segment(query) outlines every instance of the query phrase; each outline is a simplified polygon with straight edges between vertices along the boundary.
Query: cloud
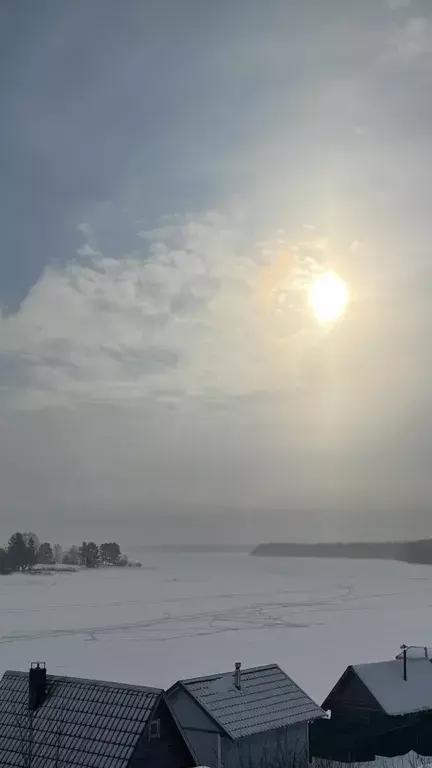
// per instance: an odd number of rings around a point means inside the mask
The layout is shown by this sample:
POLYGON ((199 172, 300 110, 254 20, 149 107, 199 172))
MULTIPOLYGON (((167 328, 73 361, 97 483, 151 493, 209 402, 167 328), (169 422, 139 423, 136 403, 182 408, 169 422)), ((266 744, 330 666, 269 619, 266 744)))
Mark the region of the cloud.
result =
POLYGON ((410 7, 411 3, 411 0, 386 0, 386 6, 387 6, 389 10, 394 11, 410 7))
MULTIPOLYGON (((125 476, 114 492, 134 502, 142 493, 141 461, 147 465, 146 489, 160 499, 165 493, 162 477, 170 468, 170 498, 199 496, 201 500, 220 478, 233 475, 226 499, 245 499, 236 455, 242 453, 242 477, 262 462, 260 452, 274 451, 265 460, 267 480, 254 480, 254 497, 284 498, 286 456, 303 466, 302 488, 308 476, 331 483, 344 465, 347 485, 350 472, 367 450, 404 450, 406 424, 427 406, 428 392, 423 370, 429 365, 421 340, 429 299, 420 300, 418 287, 429 282, 422 276, 412 284, 387 271, 384 285, 378 286, 375 265, 366 257, 367 243, 356 249, 348 238, 344 254, 337 253, 330 240, 300 226, 300 238, 293 239, 282 229, 261 240, 234 215, 208 214, 164 217, 159 227, 139 232, 138 249, 111 259, 98 252, 97 235, 89 228, 85 234, 94 252, 76 258, 64 266, 48 267, 15 314, 0 318, 0 419, 3 435, 8 424, 12 437, 27 425, 13 455, 22 457, 36 477, 51 476, 63 457, 55 492, 62 495, 66 476, 71 484, 93 467, 84 496, 92 497, 94 471, 104 477, 112 470, 125 476), (353 303, 345 319, 331 329, 320 327, 310 315, 305 292, 316 272, 332 266, 348 276, 354 268, 353 303), (42 469, 34 455, 35 439, 24 436, 34 422, 51 443, 42 469), (375 284, 369 296, 367 289, 367 271, 375 284), (211 478, 217 456, 217 481, 211 478), (195 473, 201 476, 199 493, 195 473), (402 315, 401 305, 411 309, 402 315)), ((12 499, 22 465, 14 458, 15 473, 7 472, 12 499)), ((113 481, 105 493, 113 498, 113 481)))
POLYGON ((82 222, 77 225, 77 229, 85 235, 90 235, 92 234, 92 230, 91 225, 87 222, 82 222))
MULTIPOLYGON (((358 499, 360 495, 386 493, 396 467, 405 467, 407 425, 421 424, 429 403, 426 371, 431 367, 424 334, 430 323, 429 297, 419 289, 429 284, 429 274, 408 278, 388 269, 379 285, 376 263, 367 256, 368 244, 347 239, 344 253, 337 253, 329 238, 301 226, 298 240, 279 227, 268 237, 258 237, 235 215, 208 214, 164 217, 157 229, 141 230, 135 250, 111 259, 101 253, 96 233, 90 228, 84 233, 91 249, 63 266, 48 267, 15 314, 0 318, 0 400, 2 491, 4 508, 57 507, 82 499, 84 505, 142 509, 143 499, 173 506, 180 500, 204 505, 208 498, 237 506, 283 504, 287 497, 287 465, 290 469, 289 499, 309 504, 334 503, 333 492, 358 499), (316 324, 308 311, 305 290, 316 273, 330 266, 348 277, 353 269, 353 303, 345 319, 329 330, 316 324)), ((428 423, 422 438, 426 442, 430 431, 428 423)))
POLYGON ((95 256, 99 255, 99 252, 94 249, 89 243, 85 243, 84 245, 77 249, 77 254, 81 256, 95 256))
POLYGON ((298 385, 298 364, 308 344, 314 342, 318 329, 301 314, 304 288, 324 259, 327 243, 319 238, 301 240, 289 251, 280 232, 273 238, 255 245, 229 218, 210 211, 202 216, 164 217, 160 228, 139 232, 141 249, 112 259, 103 256, 89 223, 78 227, 88 240, 78 251, 78 257, 62 267, 48 267, 29 293, 16 314, 0 319, 0 359, 3 369, 19 371, 19 382, 7 390, 17 408, 37 408, 81 402, 130 402, 147 397, 172 402, 189 396, 207 398, 236 396, 265 391, 271 393, 298 385))
POLYGON ((429 19, 421 16, 409 18, 403 26, 401 26, 393 36, 391 43, 401 60, 408 63, 432 52, 432 27, 429 19))

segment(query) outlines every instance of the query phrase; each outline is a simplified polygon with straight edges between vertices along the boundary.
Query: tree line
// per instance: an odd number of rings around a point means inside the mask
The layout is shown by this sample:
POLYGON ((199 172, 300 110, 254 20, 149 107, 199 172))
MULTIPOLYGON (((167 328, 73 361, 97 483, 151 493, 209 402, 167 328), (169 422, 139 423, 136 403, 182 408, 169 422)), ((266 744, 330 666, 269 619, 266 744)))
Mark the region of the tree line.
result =
POLYGON ((0 547, 0 573, 8 573, 18 571, 29 571, 37 565, 52 565, 56 564, 75 565, 80 565, 90 568, 95 568, 101 565, 119 566, 126 566, 128 562, 126 555, 122 554, 119 545, 115 542, 105 542, 99 546, 93 541, 83 541, 79 547, 75 545, 64 551, 60 545, 55 543, 52 547, 51 542, 40 542, 36 534, 16 532, 10 538, 6 548, 0 547))

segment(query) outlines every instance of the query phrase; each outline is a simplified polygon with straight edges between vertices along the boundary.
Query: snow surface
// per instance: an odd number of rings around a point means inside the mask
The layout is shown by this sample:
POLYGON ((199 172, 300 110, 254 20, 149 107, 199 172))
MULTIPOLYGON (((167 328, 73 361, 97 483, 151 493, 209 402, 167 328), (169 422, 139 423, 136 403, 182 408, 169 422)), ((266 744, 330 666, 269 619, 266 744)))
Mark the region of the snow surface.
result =
POLYGON ((403 661, 399 660, 386 661, 373 664, 365 664, 355 665, 355 671, 368 688, 379 703, 389 715, 401 715, 413 712, 432 709, 432 664, 429 659, 407 659, 407 680, 403 676, 403 661))
POLYGON ((31 661, 46 660, 49 673, 102 679, 167 688, 179 678, 191 678, 234 669, 234 661, 241 661, 244 667, 277 663, 320 704, 348 665, 393 658, 402 644, 431 645, 430 607, 432 590, 432 568, 381 561, 363 561, 257 558, 241 554, 207 554, 147 553, 141 569, 106 569, 50 574, 16 574, 0 577, 0 675, 6 668, 26 670, 31 661))
POLYGON ((327 760, 323 763, 322 758, 312 758, 311 764, 312 768, 337 768, 364 768, 432 768, 431 758, 418 755, 418 754, 412 751, 403 756, 390 757, 383 757, 377 756, 375 760, 362 763, 346 763, 327 760))

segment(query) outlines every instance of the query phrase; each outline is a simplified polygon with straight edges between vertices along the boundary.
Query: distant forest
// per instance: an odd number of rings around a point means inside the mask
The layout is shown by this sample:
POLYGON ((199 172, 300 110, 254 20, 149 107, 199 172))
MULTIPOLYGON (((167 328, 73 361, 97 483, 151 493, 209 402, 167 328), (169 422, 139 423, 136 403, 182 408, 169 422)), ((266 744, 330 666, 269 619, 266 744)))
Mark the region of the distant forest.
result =
POLYGON ((258 545, 250 554, 254 556, 287 557, 341 558, 352 559, 383 559, 422 564, 432 564, 432 539, 424 539, 423 540, 396 542, 363 542, 337 543, 270 543, 258 545))
POLYGON ((29 571, 38 565, 51 565, 84 566, 88 568, 96 568, 101 565, 121 567, 128 565, 128 559, 121 551, 119 545, 115 542, 106 542, 99 546, 94 542, 83 541, 80 546, 73 546, 64 551, 59 544, 52 545, 48 542, 40 542, 37 536, 33 533, 26 533, 16 532, 10 538, 6 548, 0 548, 0 573, 9 573, 19 571, 29 571))

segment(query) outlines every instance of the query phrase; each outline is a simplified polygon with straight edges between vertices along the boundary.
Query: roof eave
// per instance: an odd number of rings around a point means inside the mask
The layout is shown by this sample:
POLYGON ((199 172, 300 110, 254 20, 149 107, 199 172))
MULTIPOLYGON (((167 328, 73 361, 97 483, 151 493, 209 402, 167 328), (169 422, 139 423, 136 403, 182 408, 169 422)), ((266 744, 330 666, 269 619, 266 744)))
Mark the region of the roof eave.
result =
MULTIPOLYGON (((51 674, 47 674, 47 682, 59 682, 85 684, 96 684, 100 686, 125 690, 138 691, 151 694, 156 694, 160 695, 165 691, 161 688, 158 688, 114 681, 105 680, 96 678, 84 678, 72 676, 51 674)), ((10 676, 24 678, 28 678, 28 672, 21 670, 5 670, 0 679, 10 676)))
POLYGON ((296 726, 307 725, 312 722, 319 719, 323 719, 326 717, 326 713, 323 712, 323 714, 315 717, 310 717, 290 723, 281 724, 275 727, 263 728, 258 728, 252 732, 245 733, 241 735, 236 735, 234 738, 235 741, 239 741, 243 739, 247 739, 253 736, 271 733, 274 731, 282 730, 291 728, 295 728, 296 726))
POLYGON ((414 709, 404 712, 389 712, 383 708, 384 715, 385 714, 389 717, 394 717, 396 718, 405 717, 427 713, 432 713, 432 706, 430 707, 424 707, 420 709, 414 709))
POLYGON ((321 719, 326 719, 327 717, 327 713, 323 710, 322 709, 322 713, 312 717, 308 718, 307 721, 303 721, 306 722, 311 723, 321 719))

